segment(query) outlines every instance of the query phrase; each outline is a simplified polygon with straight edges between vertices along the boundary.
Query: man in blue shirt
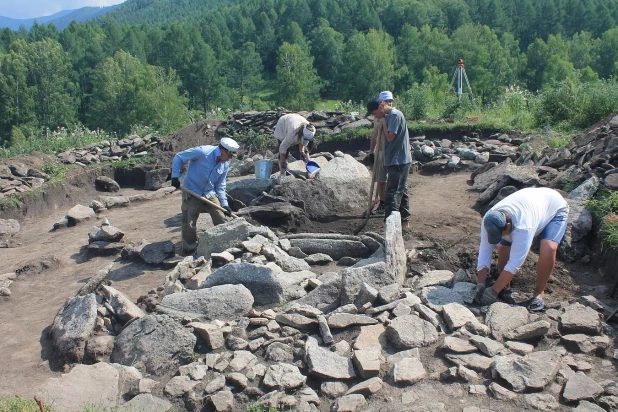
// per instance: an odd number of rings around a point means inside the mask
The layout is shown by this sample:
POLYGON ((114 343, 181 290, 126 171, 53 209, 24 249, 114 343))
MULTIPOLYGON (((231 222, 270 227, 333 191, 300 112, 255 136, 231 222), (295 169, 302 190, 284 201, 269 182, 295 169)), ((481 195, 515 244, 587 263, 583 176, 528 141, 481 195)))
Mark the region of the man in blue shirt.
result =
MULTIPOLYGON (((183 182, 184 187, 220 206, 226 210, 225 216, 231 216, 231 209, 228 204, 226 192, 226 179, 229 169, 229 161, 235 154, 239 147, 237 142, 229 138, 223 138, 218 146, 212 146, 208 145, 195 147, 178 153, 174 157, 172 167, 172 185, 178 189, 181 184, 179 179, 182 167, 185 163, 189 163, 187 172, 183 182)), ((202 202, 187 193, 182 194, 182 244, 183 252, 192 255, 197 248, 197 241, 196 224, 200 213, 209 213, 215 226, 224 223, 224 215, 221 211, 202 202)))
POLYGON ((401 214, 402 228, 407 229, 409 226, 410 212, 407 180, 412 160, 411 155, 408 130, 405 118, 401 112, 390 105, 386 104, 382 98, 373 98, 367 102, 367 116, 371 114, 382 123, 382 130, 385 130, 384 165, 387 170, 385 219, 394 211, 398 210, 401 214))

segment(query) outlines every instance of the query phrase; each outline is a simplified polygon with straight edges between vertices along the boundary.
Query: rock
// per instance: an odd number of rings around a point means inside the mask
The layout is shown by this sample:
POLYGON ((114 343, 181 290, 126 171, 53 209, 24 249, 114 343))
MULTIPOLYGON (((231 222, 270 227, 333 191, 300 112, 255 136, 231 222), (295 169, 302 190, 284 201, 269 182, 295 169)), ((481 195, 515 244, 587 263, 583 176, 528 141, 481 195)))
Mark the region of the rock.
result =
POLYGON ((451 330, 455 330, 463 326, 469 322, 478 322, 476 318, 472 312, 466 307, 458 303, 450 303, 442 306, 444 319, 451 330))
POLYGON ((233 262, 235 259, 234 255, 226 251, 219 253, 211 253, 210 257, 213 263, 217 263, 219 264, 226 265, 229 263, 233 262))
POLYGON ((278 363, 280 364, 271 365, 268 369, 263 381, 265 386, 279 388, 283 390, 289 390, 300 387, 305 383, 307 378, 301 374, 297 366, 283 363, 278 363))
POLYGON ((160 376, 177 368, 180 360, 193 354, 196 338, 191 331, 167 316, 161 315, 148 315, 129 323, 116 338, 114 349, 111 356, 111 361, 125 365, 141 364, 146 371, 155 376, 160 376))
POLYGON ((341 305, 349 304, 354 302, 364 282, 377 289, 390 284, 395 283, 395 279, 394 274, 389 274, 385 273, 385 261, 378 258, 370 258, 360 261, 351 267, 341 270, 341 277, 342 282, 341 305))
POLYGON ((141 393, 122 406, 129 410, 137 410, 145 412, 166 412, 173 408, 173 404, 166 400, 161 398, 156 397, 151 394, 147 393, 141 393))
POLYGON ((194 362, 188 365, 184 365, 179 368, 179 372, 181 376, 189 376, 192 380, 199 381, 205 378, 208 370, 208 366, 204 364, 196 362, 194 362))
POLYGON ((89 339, 86 344, 85 351, 86 357, 90 359, 95 362, 101 362, 105 360, 112 352, 114 344, 114 336, 104 335, 106 336, 97 336, 89 339))
POLYGON ((227 390, 225 391, 220 391, 215 394, 210 396, 209 399, 215 411, 218 412, 232 411, 234 407, 234 396, 232 392, 227 390))
POLYGON ((351 360, 318 346, 309 346, 307 349, 307 361, 310 375, 312 374, 322 378, 333 379, 348 379, 356 377, 356 375, 351 360))
POLYGON ((397 383, 411 385, 423 380, 428 375, 423 365, 419 359, 413 358, 405 358, 395 364, 392 371, 394 382, 397 383))
POLYGON ((354 350, 354 356, 353 361, 356 367, 360 374, 364 378, 369 378, 378 375, 380 371, 381 359, 381 354, 379 350, 371 349, 369 350, 354 350))
POLYGON ((89 207, 84 206, 78 204, 69 210, 67 214, 68 226, 74 226, 78 224, 95 216, 94 210, 89 207))
POLYGON ((100 408, 113 408, 117 406, 119 400, 128 393, 124 391, 125 387, 121 381, 120 371, 110 364, 101 362, 93 365, 76 365, 69 373, 49 379, 40 386, 35 395, 39 399, 46 405, 53 405, 54 410, 73 412, 81 412, 88 406, 95 404, 100 408))
POLYGON ((612 190, 618 190, 618 174, 616 173, 612 173, 614 174, 607 175, 604 180, 604 184, 607 189, 612 190))
POLYGON ((593 380, 581 372, 579 372, 571 376, 566 382, 562 396, 568 402, 573 402, 581 400, 593 400, 604 392, 604 389, 593 380))
POLYGON ((444 323, 438 314, 431 309, 426 306, 419 303, 414 305, 414 310, 419 313, 419 316, 423 319, 431 323, 436 329, 440 329, 445 330, 446 328, 444 323))
POLYGON ((500 343, 489 338, 480 336, 473 336, 469 339, 471 343, 478 347, 481 352, 488 356, 493 357, 504 351, 505 347, 500 343))
POLYGON ((95 179, 95 186, 97 190, 107 192, 119 192, 120 188, 119 184, 114 180, 106 176, 100 176, 95 179))
POLYGON ((497 358, 493 367, 496 373, 505 380, 511 384, 515 392, 523 392, 527 390, 541 390, 550 382, 554 379, 560 367, 560 355, 554 351, 541 351, 534 352, 521 358, 507 356, 497 358))
POLYGON ((362 408, 368 404, 364 396, 360 394, 353 394, 351 395, 347 395, 342 397, 337 400, 335 405, 332 410, 335 412, 354 412, 358 411, 362 408))
POLYGON ((539 338, 547 334, 551 326, 549 322, 543 320, 541 321, 534 322, 520 326, 515 329, 504 334, 503 337, 507 339, 520 340, 530 340, 534 339, 539 338))
POLYGON ((483 372, 489 369, 492 365, 494 361, 493 359, 476 353, 472 353, 468 354, 448 354, 445 356, 447 360, 459 366, 463 366, 474 370, 479 372, 483 372))
POLYGON ((191 392, 193 389, 199 382, 193 381, 187 376, 175 376, 165 385, 164 392, 171 397, 181 397, 191 392))
POLYGON ((361 395, 370 396, 380 391, 383 387, 383 381, 378 377, 374 377, 353 386, 346 393, 346 395, 361 394, 361 395))
POLYGON ((112 287, 103 285, 102 287, 103 293, 111 306, 114 310, 117 317, 124 323, 143 317, 146 314, 125 295, 112 287))
POLYGON ((517 396, 517 394, 505 388, 494 382, 492 382, 488 388, 494 397, 498 400, 506 401, 515 399, 517 396))
POLYGON ((404 349, 418 347, 426 346, 436 341, 438 337, 438 334, 435 327, 428 322, 413 315, 409 315, 396 318, 390 323, 386 329, 386 334, 389 340, 398 348, 404 349))
POLYGON ((299 397, 299 402, 306 402, 318 405, 321 403, 319 396, 317 394, 312 388, 308 387, 305 387, 298 391, 299 397))
POLYGON ((474 371, 465 367, 460 365, 456 368, 457 370, 457 376, 461 379, 467 382, 472 382, 480 380, 480 376, 474 371))
POLYGON ((525 396, 526 403, 534 408, 541 411, 556 410, 560 408, 560 405, 556 398, 550 394, 530 394, 525 396))
POLYGON ((96 326, 97 314, 97 302, 94 294, 91 293, 84 296, 78 296, 68 299, 63 306, 54 319, 50 332, 50 336, 54 347, 60 358, 69 363, 80 363, 83 358, 87 339, 92 335, 96 326))
POLYGON ((218 269, 208 276, 204 282, 200 287, 207 288, 226 284, 241 285, 245 286, 251 293, 254 299, 254 303, 259 306, 267 305, 284 301, 283 286, 271 268, 263 265, 244 263, 235 263, 226 265, 218 269))
POLYGON ((533 352, 535 346, 528 344, 520 342, 508 341, 504 343, 506 347, 513 352, 520 355, 525 355, 529 353, 533 352))
POLYGON ((512 180, 524 186, 531 186, 537 183, 539 179, 535 165, 519 166, 514 165, 508 158, 506 161, 499 165, 490 169, 485 172, 473 177, 474 182, 473 187, 474 190, 484 191, 492 184, 497 181, 502 179, 506 176, 512 180))
POLYGON ((323 395, 331 398, 335 398, 339 397, 347 392, 348 387, 345 383, 338 381, 326 381, 321 384, 320 390, 323 395))
POLYGON ((421 298, 428 307, 437 312, 441 312, 444 305, 451 303, 456 303, 463 304, 464 302, 463 298, 460 294, 453 290, 442 286, 432 286, 421 289, 421 298))
POLYGON ((170 168, 160 168, 162 169, 157 169, 146 172, 145 177, 145 181, 144 190, 157 190, 163 187, 163 186, 171 172, 170 168))
POLYGON ((265 359, 275 362, 292 363, 294 356, 294 352, 292 347, 283 343, 275 342, 268 346, 265 355, 265 359))
POLYGON ((476 286, 474 283, 464 282, 457 282, 453 284, 452 290, 460 294, 466 304, 472 304, 475 296, 476 290, 475 291, 476 286))
POLYGON ((574 412, 605 412, 605 409, 604 409, 597 405, 588 401, 580 401, 578 407, 577 407, 571 410, 574 412))
POLYGON ((340 266, 352 266, 359 262, 362 259, 358 258, 355 258, 347 256, 345 256, 338 260, 337 265, 340 266))
POLYGON ((299 314, 281 314, 276 316, 275 320, 280 324, 290 326, 296 329, 306 329, 314 327, 318 322, 315 320, 299 314))
POLYGON ((236 199, 242 202, 246 205, 250 205, 252 201, 260 196, 264 192, 269 192, 273 186, 273 180, 269 179, 242 179, 227 183, 226 192, 235 199, 236 199))
POLYGON ((199 256, 203 256, 207 259, 210 258, 211 253, 220 253, 231 247, 235 247, 248 238, 248 233, 252 226, 242 218, 238 218, 217 226, 215 226, 199 234, 199 239, 197 252, 199 256))
POLYGON ((528 323, 529 318, 527 308, 520 306, 513 306, 500 302, 496 302, 490 306, 486 316, 485 322, 490 328, 492 336, 498 340, 503 340, 505 334, 515 329, 528 323))
POLYGON ((581 352, 587 354, 596 353, 601 354, 611 345, 611 339, 607 336, 590 336, 583 334, 571 334, 562 336, 562 342, 565 347, 571 351, 576 352, 581 352))
POLYGON ((294 247, 298 247, 304 253, 308 255, 317 254, 324 254, 329 256, 333 259, 338 260, 344 257, 356 257, 360 258, 369 256, 370 251, 359 238, 358 240, 340 239, 323 239, 319 238, 319 234, 316 234, 316 238, 310 239, 303 238, 299 239, 290 239, 290 244, 294 247))
POLYGON ((370 285, 366 283, 363 283, 357 296, 356 297, 355 304, 357 307, 361 307, 367 303, 373 304, 377 300, 379 292, 374 288, 370 285))
POLYGON ((21 227, 18 221, 14 219, 0 219, 0 248, 4 246, 1 245, 7 245, 10 238, 19 233, 21 227))
POLYGON ((353 347, 359 350, 368 349, 375 349, 380 350, 386 346, 387 341, 386 334, 385 335, 386 330, 384 326, 380 324, 375 324, 377 325, 363 326, 360 328, 360 332, 355 341, 353 347))
POLYGON ((340 306, 342 285, 340 273, 331 273, 333 274, 323 275, 318 279, 323 283, 296 302, 315 307, 325 312, 329 312, 340 306))
POLYGON ((386 273, 393 277, 393 282, 401 286, 405 279, 407 264, 407 257, 402 234, 401 221, 401 217, 400 213, 396 211, 391 214, 386 220, 385 225, 385 238, 384 247, 385 251, 386 273))
MULTIPOLYGON (((300 248, 296 247, 290 247, 287 251, 287 252, 290 256, 302 259, 304 259, 308 257, 308 255, 303 252, 302 251, 300 248)), ((288 243, 290 241, 286 239, 288 243)))
POLYGON ((201 337, 205 340, 211 350, 216 350, 221 349, 225 347, 225 341, 224 337, 223 332, 220 327, 211 324, 196 322, 192 322, 187 326, 193 327, 195 331, 201 337))
POLYGON ((598 399, 598 401, 599 405, 603 406, 605 408, 610 411, 614 411, 618 410, 618 396, 604 396, 598 399))
POLYGON ((232 360, 229 364, 229 366, 232 371, 239 372, 254 365, 257 361, 257 357, 250 352, 242 350, 234 351, 234 355, 232 360))
POLYGON ((254 302, 253 296, 249 290, 242 285, 220 285, 215 287, 180 293, 175 293, 164 297, 161 303, 164 307, 179 311, 190 313, 196 313, 204 316, 205 318, 213 320, 234 320, 238 317, 247 315, 251 309, 254 302))
POLYGON ((275 261, 276 264, 284 271, 289 272, 310 271, 311 269, 308 263, 301 259, 295 258, 289 255, 277 246, 268 244, 263 246, 262 254, 268 258, 275 261))
POLYGON ((158 242, 146 244, 140 251, 139 255, 144 262, 151 264, 159 264, 171 257, 175 256, 175 248, 173 243, 170 240, 166 241, 158 242))
POLYGON ((422 275, 417 278, 414 284, 414 290, 420 290, 425 287, 438 285, 443 286, 450 287, 452 283, 454 277, 454 273, 450 271, 446 270, 433 270, 422 275))
POLYGON ((561 257, 568 262, 574 262, 582 258, 586 252, 585 243, 581 240, 586 237, 591 230, 593 222, 591 212, 587 209, 583 203, 576 201, 568 200, 569 206, 569 219, 566 231, 558 251, 561 257))
POLYGON ((573 200, 579 202, 585 202, 591 199, 597 191, 598 187, 599 189, 600 181, 597 176, 593 176, 584 182, 576 188, 569 193, 568 199, 573 200))
POLYGON ((476 346, 471 344, 467 340, 451 336, 447 336, 444 340, 443 345, 442 343, 442 348, 448 351, 456 353, 470 353, 475 352, 478 350, 476 346))
POLYGON ((106 218, 99 227, 95 227, 88 235, 89 239, 89 243, 97 241, 113 242, 117 242, 121 240, 124 236, 124 234, 121 230, 110 225, 108 220, 106 218))
POLYGON ((109 209, 120 206, 128 206, 130 202, 129 197, 125 196, 99 196, 98 200, 105 208, 109 209))
POLYGON ((346 328, 353 325, 372 325, 378 323, 378 321, 368 316, 342 313, 338 313, 340 314, 335 314, 328 317, 328 326, 333 329, 340 328, 346 328))
POLYGON ((600 334, 602 327, 598 312, 589 307, 582 305, 578 303, 574 303, 566 308, 564 313, 560 316, 559 329, 562 334, 573 334, 582 333, 592 335, 596 335, 600 334))
POLYGON ((305 259, 306 262, 311 265, 324 265, 329 263, 333 261, 333 260, 329 255, 322 253, 317 253, 307 256, 305 259))

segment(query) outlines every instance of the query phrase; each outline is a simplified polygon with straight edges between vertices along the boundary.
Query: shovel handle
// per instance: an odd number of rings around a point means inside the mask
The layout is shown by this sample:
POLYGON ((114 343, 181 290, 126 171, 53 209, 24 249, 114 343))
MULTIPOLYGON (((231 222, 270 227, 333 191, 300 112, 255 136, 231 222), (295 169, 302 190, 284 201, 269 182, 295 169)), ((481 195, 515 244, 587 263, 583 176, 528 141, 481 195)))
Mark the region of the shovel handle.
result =
MULTIPOLYGON (((200 200, 210 206, 224 213, 227 213, 227 210, 213 202, 209 200, 204 197, 199 195, 183 186, 180 186, 180 190, 183 192, 188 194, 200 200)), ((234 218, 238 218, 239 216, 231 212, 231 216, 234 218)))

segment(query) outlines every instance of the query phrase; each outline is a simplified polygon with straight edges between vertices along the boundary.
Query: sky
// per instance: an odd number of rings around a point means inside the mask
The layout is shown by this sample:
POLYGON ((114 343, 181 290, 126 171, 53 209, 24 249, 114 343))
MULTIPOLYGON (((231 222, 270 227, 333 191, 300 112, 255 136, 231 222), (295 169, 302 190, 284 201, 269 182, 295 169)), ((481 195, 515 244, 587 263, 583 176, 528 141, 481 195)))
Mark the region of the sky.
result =
POLYGON ((98 6, 96 7, 108 6, 124 2, 126 0, 0 0, 0 16, 18 19, 41 17, 53 14, 63 10, 70 10, 88 6, 98 6))

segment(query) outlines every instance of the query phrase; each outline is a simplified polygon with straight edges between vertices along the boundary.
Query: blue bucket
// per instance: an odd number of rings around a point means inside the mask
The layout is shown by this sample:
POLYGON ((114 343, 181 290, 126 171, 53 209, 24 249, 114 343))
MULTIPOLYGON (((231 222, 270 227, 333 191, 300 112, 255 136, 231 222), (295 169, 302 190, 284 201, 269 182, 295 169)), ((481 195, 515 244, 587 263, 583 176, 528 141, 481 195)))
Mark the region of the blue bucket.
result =
POLYGON ((306 169, 308 173, 313 174, 317 173, 320 169, 320 167, 317 162, 312 161, 308 161, 306 164, 306 169))

